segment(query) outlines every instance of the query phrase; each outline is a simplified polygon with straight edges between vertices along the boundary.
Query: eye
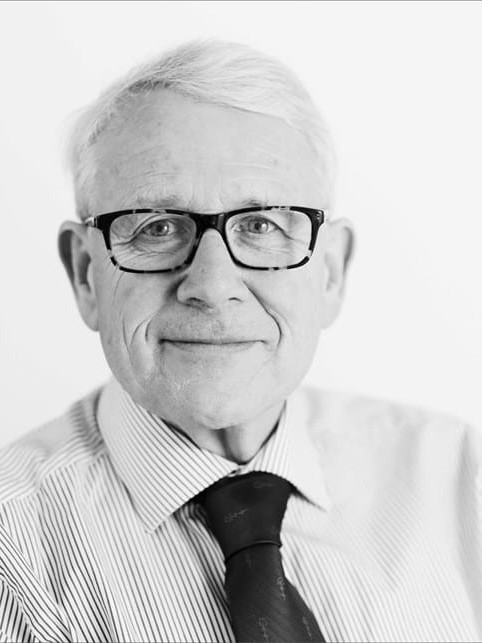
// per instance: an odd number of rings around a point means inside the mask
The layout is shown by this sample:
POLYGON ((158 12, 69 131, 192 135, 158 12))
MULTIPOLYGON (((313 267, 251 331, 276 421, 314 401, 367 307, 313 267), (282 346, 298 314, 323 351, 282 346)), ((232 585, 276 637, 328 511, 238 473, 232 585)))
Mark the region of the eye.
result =
POLYGON ((252 217, 247 218, 242 221, 238 222, 237 227, 238 231, 244 232, 248 232, 254 234, 260 235, 275 231, 275 230, 279 229, 278 226, 271 221, 263 217, 256 217, 252 216, 252 217))
POLYGON ((158 220, 150 223, 144 226, 138 233, 148 236, 155 237, 161 237, 166 236, 173 231, 174 226, 172 222, 168 220, 158 220))

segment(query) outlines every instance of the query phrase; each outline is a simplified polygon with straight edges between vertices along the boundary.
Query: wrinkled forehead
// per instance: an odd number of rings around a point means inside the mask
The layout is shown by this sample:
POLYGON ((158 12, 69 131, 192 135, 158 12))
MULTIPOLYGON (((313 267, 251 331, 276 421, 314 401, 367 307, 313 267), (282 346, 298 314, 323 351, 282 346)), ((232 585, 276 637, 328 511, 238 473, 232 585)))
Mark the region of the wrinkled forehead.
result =
POLYGON ((95 199, 100 209, 146 206, 157 200, 170 201, 183 206, 190 204, 200 207, 218 201, 219 205, 237 207, 242 199, 275 200, 319 207, 320 186, 317 178, 315 156, 309 144, 300 133, 281 119, 251 112, 192 100, 167 90, 160 90, 139 96, 124 107, 99 137, 94 147, 95 163, 95 199))

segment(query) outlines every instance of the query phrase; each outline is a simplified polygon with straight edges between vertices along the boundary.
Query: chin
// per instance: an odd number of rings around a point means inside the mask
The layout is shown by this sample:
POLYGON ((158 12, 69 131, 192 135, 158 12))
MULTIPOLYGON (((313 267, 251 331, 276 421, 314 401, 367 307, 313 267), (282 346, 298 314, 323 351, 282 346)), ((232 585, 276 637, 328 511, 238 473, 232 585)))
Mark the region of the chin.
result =
POLYGON ((211 430, 221 429, 242 424, 248 422, 279 401, 282 377, 274 378, 261 359, 255 365, 252 360, 234 359, 228 364, 214 360, 193 363, 190 356, 182 362, 178 360, 159 360, 157 355, 146 364, 139 362, 134 386, 125 387, 127 391, 135 392, 134 399, 150 412, 180 427, 196 426, 211 430))
POLYGON ((195 426, 206 429, 213 430, 221 429, 246 422, 263 411, 258 401, 268 399, 267 394, 259 396, 256 403, 252 385, 226 378, 219 380, 215 378, 193 379, 185 378, 182 382, 178 379, 171 379, 158 375, 143 381, 143 386, 138 389, 137 401, 150 412, 182 428, 195 426))
POLYGON ((216 430, 243 423, 259 411, 247 402, 247 397, 240 391, 228 392, 224 391, 208 390, 204 387, 187 387, 174 403, 172 410, 180 421, 181 425, 187 423, 196 425, 205 429, 216 430))

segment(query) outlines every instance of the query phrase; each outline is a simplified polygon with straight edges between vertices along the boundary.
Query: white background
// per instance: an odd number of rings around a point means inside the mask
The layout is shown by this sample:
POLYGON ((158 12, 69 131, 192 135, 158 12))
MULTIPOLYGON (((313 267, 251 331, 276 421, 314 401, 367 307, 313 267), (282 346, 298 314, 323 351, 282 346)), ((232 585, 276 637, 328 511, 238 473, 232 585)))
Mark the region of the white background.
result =
POLYGON ((340 164, 336 215, 352 218, 357 229, 357 250, 348 285, 346 304, 339 321, 323 337, 307 381, 324 387, 357 392, 447 411, 482 427, 481 393, 482 329, 482 184, 481 3, 471 2, 71 2, 0 3, 0 132, 1 284, 0 445, 63 411, 70 403, 105 380, 108 372, 97 336, 83 326, 56 252, 56 233, 61 220, 74 217, 71 188, 62 167, 62 138, 70 113, 95 97, 107 83, 147 56, 189 38, 213 36, 247 43, 281 59, 301 75, 329 122, 336 141, 340 164))

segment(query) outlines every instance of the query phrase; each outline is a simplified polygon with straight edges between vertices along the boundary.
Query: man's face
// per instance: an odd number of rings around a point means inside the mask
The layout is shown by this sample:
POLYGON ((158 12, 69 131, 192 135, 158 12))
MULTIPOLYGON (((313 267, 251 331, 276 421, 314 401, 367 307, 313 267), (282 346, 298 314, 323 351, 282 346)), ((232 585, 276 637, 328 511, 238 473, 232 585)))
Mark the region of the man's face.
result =
MULTIPOLYGON (((88 240, 92 262, 89 272, 95 302, 87 323, 99 332, 106 357, 115 377, 139 404, 175 424, 215 429, 241 424, 282 402, 305 375, 315 351, 320 329, 330 324, 338 309, 341 288, 331 286, 329 250, 329 223, 321 227, 317 248, 309 263, 297 269, 278 271, 258 271, 234 265, 218 231, 205 232, 191 266, 177 273, 134 274, 118 271, 108 258, 100 231, 89 229, 88 240)), ((296 205, 321 208, 323 188, 315 170, 315 156, 304 138, 280 119, 194 101, 165 90, 142 96, 101 134, 94 149, 98 169, 95 181, 95 214, 131 208, 167 206, 206 214, 240 208, 255 202, 267 205, 296 205)))

